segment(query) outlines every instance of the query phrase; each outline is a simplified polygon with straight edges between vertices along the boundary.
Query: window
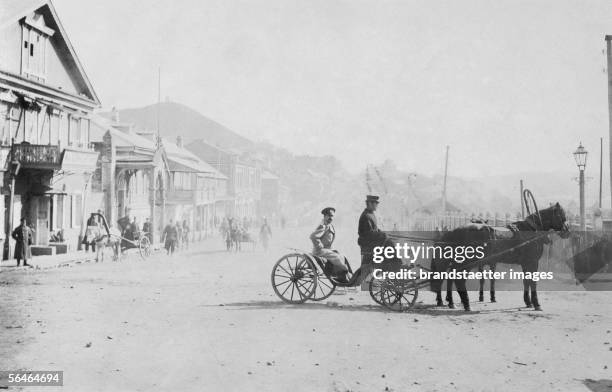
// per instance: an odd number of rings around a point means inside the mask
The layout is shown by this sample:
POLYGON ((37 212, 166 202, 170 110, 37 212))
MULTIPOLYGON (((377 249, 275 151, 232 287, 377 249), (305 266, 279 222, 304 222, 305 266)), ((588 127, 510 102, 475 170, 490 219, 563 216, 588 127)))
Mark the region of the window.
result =
POLYGON ((24 19, 22 25, 22 52, 21 65, 22 75, 34 80, 41 82, 46 81, 47 67, 46 54, 48 46, 48 40, 55 32, 46 26, 43 16, 39 14, 34 13, 24 19))
POLYGON ((70 195, 68 196, 69 202, 69 213, 70 211, 69 218, 69 226, 70 228, 74 228, 75 224, 75 204, 74 195, 70 195))
POLYGON ((60 137, 60 128, 61 118, 58 110, 52 110, 49 116, 50 137, 49 140, 51 144, 58 144, 60 137))
POLYGON ((64 113, 61 113, 59 119, 59 143, 57 144, 62 144, 60 145, 64 146, 68 145, 69 131, 69 118, 70 116, 64 113))
POLYGON ((73 227, 80 227, 82 223, 82 207, 83 209, 82 200, 82 195, 80 194, 76 194, 78 195, 74 195, 75 201, 75 221, 73 227))
POLYGON ((80 146, 86 148, 89 144, 89 119, 83 118, 80 121, 80 138, 79 142, 80 146))
POLYGON ((0 143, 5 145, 10 144, 11 140, 16 134, 18 130, 20 117, 20 108, 11 104, 1 105, 0 114, 2 118, 6 119, 3 123, 0 136, 0 143))
POLYGON ((56 226, 57 229, 63 229, 64 227, 64 195, 58 195, 57 198, 57 202, 56 215, 57 219, 56 226))
POLYGON ((68 146, 78 146, 81 138, 81 128, 80 121, 81 119, 72 115, 69 115, 69 119, 68 140, 68 146))

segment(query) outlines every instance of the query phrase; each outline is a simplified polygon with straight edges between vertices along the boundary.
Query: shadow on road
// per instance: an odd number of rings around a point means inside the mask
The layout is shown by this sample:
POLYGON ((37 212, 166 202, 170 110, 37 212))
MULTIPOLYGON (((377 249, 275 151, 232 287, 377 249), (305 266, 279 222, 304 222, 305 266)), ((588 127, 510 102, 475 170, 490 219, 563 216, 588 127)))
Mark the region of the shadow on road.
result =
POLYGON ((583 380, 584 385, 591 391, 596 392, 600 392, 611 391, 612 389, 612 380, 604 379, 596 380, 590 379, 587 379, 583 380))
MULTIPOLYGON (((312 302, 301 304, 292 305, 279 301, 249 301, 245 302, 226 303, 218 305, 205 305, 208 306, 220 306, 230 308, 229 310, 251 310, 274 309, 305 310, 324 310, 335 311, 366 312, 398 313, 385 308, 385 307, 373 304, 363 304, 357 305, 347 304, 338 304, 333 302, 319 303, 312 302)), ((451 317, 509 313, 523 313, 526 315, 531 314, 523 310, 516 308, 511 308, 488 310, 464 312, 462 309, 450 309, 446 307, 440 307, 432 305, 417 304, 416 307, 404 313, 407 314, 437 316, 453 316, 451 317)))

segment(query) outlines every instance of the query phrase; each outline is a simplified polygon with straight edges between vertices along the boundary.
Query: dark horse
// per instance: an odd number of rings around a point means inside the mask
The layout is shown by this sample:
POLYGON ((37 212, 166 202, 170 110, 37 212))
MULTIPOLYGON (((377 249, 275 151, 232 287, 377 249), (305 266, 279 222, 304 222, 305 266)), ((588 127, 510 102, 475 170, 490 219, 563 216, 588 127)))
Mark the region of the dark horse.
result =
MULTIPOLYGON (((483 264, 489 265, 494 272, 497 263, 521 265, 523 272, 537 272, 543 251, 543 245, 549 242, 548 233, 552 231, 556 232, 563 238, 568 238, 569 232, 565 212, 557 202, 550 207, 529 215, 524 221, 517 221, 505 227, 495 227, 482 223, 474 223, 460 227, 445 233, 436 241, 436 245, 441 247, 450 246, 483 246, 485 250, 485 258, 476 261, 459 263, 454 260, 441 257, 434 258, 431 265, 433 271, 469 270, 477 267, 481 269, 483 264)), ((469 298, 467 291, 465 278, 447 282, 447 299, 450 308, 454 308, 452 296, 452 283, 454 283, 465 310, 470 310, 469 298)), ((537 295, 537 282, 531 279, 523 279, 525 305, 536 310, 542 310, 537 295)), ((431 284, 432 290, 436 292, 437 306, 443 305, 441 294, 442 280, 432 280, 431 284)), ((491 301, 495 301, 494 281, 491 281, 491 301)), ((482 281, 480 297, 482 301, 482 281)))

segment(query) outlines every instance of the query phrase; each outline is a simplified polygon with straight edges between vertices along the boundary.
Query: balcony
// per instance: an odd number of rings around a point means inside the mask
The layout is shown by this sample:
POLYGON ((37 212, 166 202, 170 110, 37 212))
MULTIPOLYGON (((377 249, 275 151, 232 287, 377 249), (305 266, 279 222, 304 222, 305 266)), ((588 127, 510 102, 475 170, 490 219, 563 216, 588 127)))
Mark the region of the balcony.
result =
POLYGON ((194 190, 168 190, 166 194, 166 202, 170 204, 194 204, 194 190))
POLYGON ((22 143, 12 145, 12 160, 19 162, 22 168, 47 169, 53 170, 61 168, 61 154, 58 146, 50 145, 40 145, 22 143))

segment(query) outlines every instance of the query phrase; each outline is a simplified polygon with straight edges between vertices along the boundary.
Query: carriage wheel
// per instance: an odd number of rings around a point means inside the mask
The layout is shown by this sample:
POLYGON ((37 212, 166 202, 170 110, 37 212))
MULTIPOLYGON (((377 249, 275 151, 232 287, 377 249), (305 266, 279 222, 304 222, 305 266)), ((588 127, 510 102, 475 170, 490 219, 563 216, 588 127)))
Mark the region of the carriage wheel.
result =
POLYGON ((393 311, 402 312, 407 310, 413 307, 418 296, 418 287, 415 280, 381 280, 381 298, 383 306, 393 311))
POLYGON ((316 288, 311 300, 316 301, 321 301, 327 298, 332 295, 336 288, 336 286, 325 274, 319 267, 316 270, 317 277, 317 281, 316 288))
POLYGON ((274 291, 284 302, 292 304, 300 304, 311 298, 314 294, 317 284, 317 272, 315 267, 310 260, 301 254, 290 254, 282 257, 274 266, 271 275, 271 281, 274 291))
POLYGON ((383 288, 383 280, 373 278, 371 274, 369 277, 370 281, 369 282, 369 292, 372 299, 379 305, 384 306, 384 303, 382 298, 385 291, 383 288))
POLYGON ((139 253, 141 257, 141 258, 145 259, 151 255, 151 244, 149 238, 145 236, 143 236, 139 241, 139 253))

